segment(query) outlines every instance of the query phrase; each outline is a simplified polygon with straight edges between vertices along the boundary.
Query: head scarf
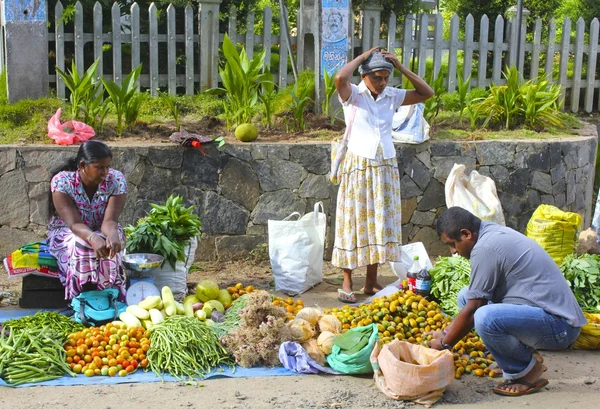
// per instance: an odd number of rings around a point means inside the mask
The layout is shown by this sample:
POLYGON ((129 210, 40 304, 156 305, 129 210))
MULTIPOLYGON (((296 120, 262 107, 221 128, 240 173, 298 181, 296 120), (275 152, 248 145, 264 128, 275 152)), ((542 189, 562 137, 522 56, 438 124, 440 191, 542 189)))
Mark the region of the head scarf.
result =
POLYGON ((359 66, 358 70, 361 76, 363 75, 382 70, 386 70, 392 73, 394 67, 393 64, 384 57, 381 52, 373 52, 366 61, 359 66))

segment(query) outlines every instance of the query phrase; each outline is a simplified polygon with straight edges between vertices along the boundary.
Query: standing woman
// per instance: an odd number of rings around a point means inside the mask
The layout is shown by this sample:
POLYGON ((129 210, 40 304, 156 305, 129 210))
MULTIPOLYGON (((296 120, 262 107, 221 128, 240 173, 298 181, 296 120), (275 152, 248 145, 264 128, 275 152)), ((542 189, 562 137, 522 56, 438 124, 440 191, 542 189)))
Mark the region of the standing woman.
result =
POLYGON ((352 271, 358 267, 367 266, 366 282, 362 291, 366 294, 374 294, 383 287, 377 282, 377 265, 390 261, 399 261, 402 251, 400 178, 395 150, 392 140, 392 119, 395 112, 401 105, 415 104, 426 100, 434 95, 432 88, 422 79, 401 64, 396 55, 376 47, 359 56, 341 68, 335 78, 336 89, 343 107, 346 124, 351 128, 348 138, 348 149, 340 171, 340 183, 337 200, 335 240, 332 258, 332 264, 343 269, 344 277, 342 288, 338 290, 338 299, 343 302, 357 302, 353 292, 352 271), (394 67, 414 85, 414 90, 405 90, 386 86, 394 67), (350 78, 357 68, 363 81, 358 85, 350 84, 350 78))
POLYGON ((99 290, 114 287, 119 289, 121 300, 125 297, 125 280, 121 270, 121 251, 124 247, 125 237, 118 219, 125 205, 127 187, 124 175, 120 172, 111 168, 112 152, 106 144, 96 140, 89 140, 81 145, 76 157, 69 160, 53 175, 51 183, 51 219, 49 225, 48 241, 50 253, 57 259, 60 280, 65 288, 65 299, 72 299, 82 291, 84 285, 90 283, 99 290))

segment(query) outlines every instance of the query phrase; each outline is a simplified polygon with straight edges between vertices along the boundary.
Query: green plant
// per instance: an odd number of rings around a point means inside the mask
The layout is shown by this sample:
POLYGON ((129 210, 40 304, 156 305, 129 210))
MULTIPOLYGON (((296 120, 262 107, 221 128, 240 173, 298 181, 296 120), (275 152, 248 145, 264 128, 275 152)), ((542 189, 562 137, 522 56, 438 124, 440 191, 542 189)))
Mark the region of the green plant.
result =
POLYGON ((600 305, 600 256, 588 254, 584 254, 578 257, 575 255, 570 255, 565 258, 560 266, 561 271, 568 282, 578 303, 584 312, 597 312, 600 305))
POLYGON ((80 107, 84 114, 84 122, 98 131, 102 130, 104 121, 110 109, 110 105, 103 100, 104 94, 100 81, 96 81, 94 88, 86 97, 83 101, 80 107))
POLYGON ((324 83, 325 99, 322 103, 322 111, 325 116, 330 116, 330 111, 329 113, 331 103, 331 99, 336 91, 335 81, 334 81, 337 71, 330 75, 327 69, 324 69, 324 83))
POLYGON ((193 213, 194 206, 185 207, 181 196, 170 195, 164 205, 150 203, 151 209, 146 216, 138 220, 135 226, 129 225, 124 228, 127 237, 126 248, 129 253, 146 252, 161 254, 174 267, 176 260, 185 261, 185 246, 188 241, 198 235, 202 224, 198 216, 193 213))
POLYGON ((141 64, 124 78, 121 87, 112 80, 108 81, 103 78, 101 80, 109 96, 110 103, 114 108, 117 118, 117 134, 122 136, 123 126, 123 121, 124 115, 127 121, 130 126, 136 120, 139 113, 141 103, 143 99, 136 85, 142 69, 141 64))
POLYGON ((438 114, 442 104, 441 105, 442 96, 448 92, 444 84, 444 77, 438 74, 435 80, 432 80, 431 76, 429 77, 427 82, 430 84, 434 91, 434 96, 426 101, 425 100, 424 107, 424 116, 426 120, 431 124, 438 114))
POLYGON ((493 121, 498 122, 505 122, 505 129, 511 129, 516 125, 517 115, 519 111, 520 85, 520 80, 519 73, 516 67, 508 68, 503 74, 508 84, 504 85, 494 85, 490 87, 490 95, 478 104, 478 109, 481 115, 487 117, 484 126, 493 121))
POLYGON ((259 53, 250 61, 244 48, 238 53, 234 45, 225 33, 222 49, 226 61, 224 67, 219 69, 219 74, 224 88, 214 88, 204 91, 208 93, 225 95, 225 99, 223 102, 227 124, 230 129, 242 123, 248 123, 254 114, 259 95, 259 90, 263 82, 267 81, 268 75, 262 72, 264 66, 265 50, 259 53))
POLYGON ((274 105, 277 92, 275 88, 275 84, 273 79, 273 75, 269 71, 265 72, 264 80, 265 80, 262 84, 262 91, 259 95, 259 98, 263 104, 265 112, 264 119, 265 124, 266 122, 267 127, 271 127, 272 123, 272 119, 274 112, 274 105))
POLYGON ((292 98, 292 107, 291 105, 294 121, 294 129, 297 131, 305 131, 305 110, 308 103, 313 102, 310 96, 312 93, 312 89, 307 86, 302 84, 301 85, 299 81, 294 84, 292 91, 288 91, 292 98))
POLYGON ((131 130, 135 124, 140 113, 141 106, 144 100, 144 94, 137 92, 132 96, 127 105, 124 116, 125 123, 129 130, 131 130))
POLYGON ((96 60, 86 71, 82 76, 78 73, 74 58, 72 61, 71 69, 66 73, 56 67, 56 71, 70 92, 70 96, 69 100, 71 105, 71 119, 75 120, 78 118, 79 112, 84 101, 95 100, 99 87, 95 80, 97 67, 100 60, 96 60))
POLYGON ((158 91, 159 97, 165 104, 169 110, 178 128, 181 126, 180 118, 181 102, 176 96, 172 96, 165 92, 158 91))
POLYGON ((469 285, 470 275, 471 271, 469 261, 462 257, 444 257, 442 256, 432 269, 428 272, 432 275, 431 294, 440 301, 440 306, 444 312, 453 316, 459 313, 459 309, 457 303, 457 296, 459 291, 464 287, 469 285))
POLYGON ((521 110, 523 114, 525 125, 533 129, 547 128, 548 126, 561 127, 563 124, 559 116, 560 86, 556 84, 552 84, 542 77, 535 80, 530 80, 521 86, 519 91, 522 99, 522 105, 521 110))
POLYGON ((458 82, 457 93, 459 98, 458 102, 459 116, 459 120, 462 124, 462 117, 466 106, 468 93, 470 87, 471 77, 470 75, 466 80, 460 75, 458 75, 458 82))

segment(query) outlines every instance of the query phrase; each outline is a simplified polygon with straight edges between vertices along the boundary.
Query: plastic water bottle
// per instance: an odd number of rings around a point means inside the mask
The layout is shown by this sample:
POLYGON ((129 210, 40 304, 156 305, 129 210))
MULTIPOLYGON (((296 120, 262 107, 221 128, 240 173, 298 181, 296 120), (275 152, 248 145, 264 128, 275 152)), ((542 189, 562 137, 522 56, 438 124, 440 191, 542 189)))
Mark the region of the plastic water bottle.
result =
POLYGON ((411 266, 408 270, 407 274, 408 286, 408 290, 410 290, 414 292, 416 291, 416 282, 417 276, 421 269, 418 256, 414 256, 412 265, 411 266))

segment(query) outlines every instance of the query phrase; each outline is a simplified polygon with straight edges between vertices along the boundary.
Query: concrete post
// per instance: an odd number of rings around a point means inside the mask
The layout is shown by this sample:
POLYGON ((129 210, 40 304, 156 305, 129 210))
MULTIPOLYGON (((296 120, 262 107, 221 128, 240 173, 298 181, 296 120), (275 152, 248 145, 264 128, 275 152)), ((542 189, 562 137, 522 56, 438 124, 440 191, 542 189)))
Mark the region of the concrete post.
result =
POLYGON ((218 73, 219 47, 219 8, 222 0, 199 0, 198 23, 200 59, 200 90, 205 90, 217 86, 219 79, 218 73))
POLYGON ((527 18, 531 13, 528 9, 522 8, 521 24, 520 29, 520 37, 518 28, 519 10, 516 6, 511 6, 506 12, 506 36, 508 41, 509 47, 506 63, 503 65, 516 66, 520 74, 523 75, 525 47, 524 48, 526 37, 526 26, 527 18))
POLYGON ((383 11, 383 7, 372 0, 368 0, 363 6, 362 17, 363 22, 362 27, 362 53, 374 47, 381 45, 380 39, 381 19, 381 12, 383 11))
POLYGON ((2 5, 2 26, 4 33, 5 68, 7 73, 7 87, 8 101, 12 103, 22 99, 33 99, 47 96, 49 84, 48 63, 48 53, 46 0, 3 0, 2 5))
POLYGON ((320 69, 320 0, 301 0, 299 9, 296 48, 297 54, 297 64, 299 72, 308 69, 312 70, 315 74, 315 108, 316 112, 320 112, 320 107, 322 84, 318 77, 318 73, 320 69))

